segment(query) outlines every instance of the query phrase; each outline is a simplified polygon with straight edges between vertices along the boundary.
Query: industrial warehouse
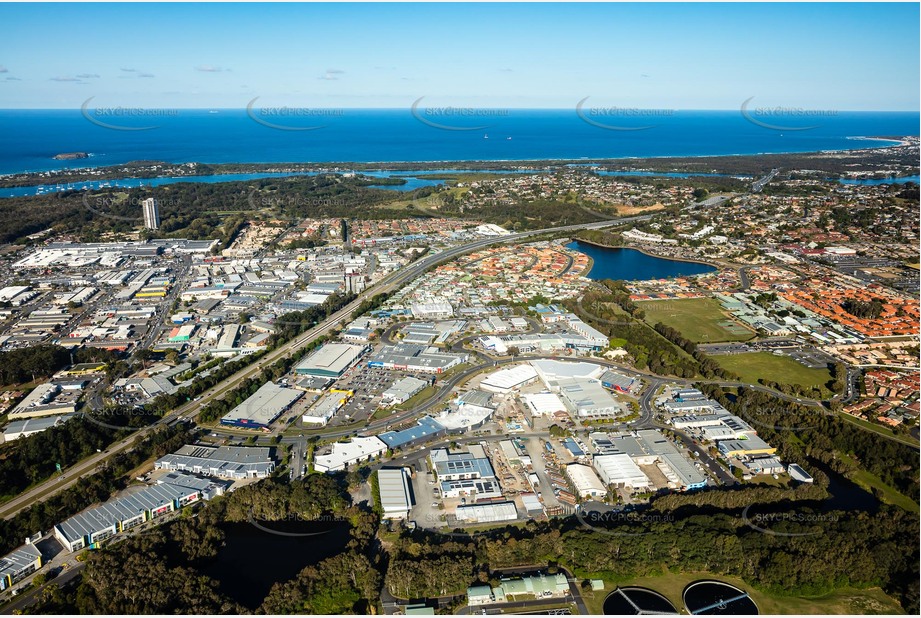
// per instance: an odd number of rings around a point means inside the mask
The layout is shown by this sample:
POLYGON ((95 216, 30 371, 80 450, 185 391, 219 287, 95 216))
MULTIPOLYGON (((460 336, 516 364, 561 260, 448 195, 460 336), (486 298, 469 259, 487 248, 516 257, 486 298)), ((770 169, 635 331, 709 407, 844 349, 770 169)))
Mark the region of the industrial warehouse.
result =
POLYGON ((582 498, 604 498, 607 494, 607 489, 592 469, 591 467, 579 464, 571 464, 566 467, 565 471, 573 486, 575 493, 582 498))
POLYGON ((415 345, 402 343, 390 346, 384 346, 381 350, 374 354, 368 362, 368 366, 392 370, 413 371, 428 373, 439 374, 467 360, 466 355, 459 355, 442 352, 439 348, 422 345, 415 345))
POLYGON ((489 460, 482 451, 482 446, 470 446, 470 452, 464 453, 451 453, 446 449, 438 449, 431 451, 430 458, 438 479, 445 481, 452 481, 472 479, 490 479, 495 477, 495 473, 489 460))
POLYGON ((18 581, 32 573, 42 566, 42 554, 32 543, 28 543, 0 559, 0 591, 7 589, 18 581))
POLYGON ((645 486, 635 472, 640 470, 636 466, 654 466, 666 479, 668 489, 691 490, 706 487, 708 477, 699 470, 679 451, 675 445, 655 429, 645 429, 630 434, 612 435, 601 433, 592 433, 589 438, 600 456, 596 455, 593 464, 603 480, 609 484, 621 484, 634 489, 653 486, 647 476, 641 472, 646 479, 645 486), (630 466, 624 457, 628 458, 635 466, 630 466))
POLYGON ((410 376, 398 380, 382 394, 382 405, 399 405, 405 402, 429 385, 429 382, 410 376))
POLYGON ((155 462, 155 469, 164 469, 174 471, 182 471, 235 480, 241 480, 249 478, 265 478, 275 470, 275 460, 271 455, 271 447, 236 447, 230 446, 212 447, 196 445, 186 445, 174 453, 162 457, 155 462))
POLYGON ((54 535, 64 548, 72 552, 88 547, 95 548, 103 541, 119 533, 203 499, 208 499, 223 492, 222 487, 212 482, 187 475, 174 475, 165 476, 157 485, 149 486, 125 496, 113 499, 97 507, 85 511, 54 526, 54 535))
POLYGON ((405 519, 411 510, 413 503, 409 479, 405 468, 384 468, 378 471, 379 498, 384 518, 405 519))
POLYGON ((474 606, 511 601, 520 596, 525 595, 536 598, 543 598, 564 596, 570 592, 569 582, 563 572, 552 575, 539 574, 526 576, 521 578, 502 578, 499 585, 492 589, 489 585, 470 586, 467 590, 468 605, 474 606))
POLYGON ((317 451, 314 456, 314 469, 318 472, 328 472, 342 470, 352 464, 367 461, 383 454, 387 449, 386 443, 376 436, 360 437, 355 436, 348 442, 335 442, 317 451))
POLYGON ((430 416, 425 416, 418 420, 415 425, 405 429, 381 433, 378 437, 391 449, 406 448, 423 443, 446 434, 446 428, 430 416))
POLYGON ((341 343, 327 343, 311 353, 298 364, 295 369, 296 374, 306 376, 327 377, 338 378, 356 363, 361 356, 368 350, 369 346, 341 343))
POLYGON ((302 415, 302 422, 306 424, 313 424, 326 425, 329 421, 342 406, 346 404, 353 395, 353 391, 337 389, 331 389, 328 393, 324 394, 311 408, 302 415))
POLYGON ((538 380, 538 372, 530 364, 523 364, 517 366, 503 369, 492 373, 480 383, 480 388, 486 391, 497 393, 507 393, 538 380))
POLYGON ((494 523, 506 521, 512 521, 518 519, 519 515, 514 502, 502 502, 498 503, 492 503, 465 505, 458 506, 455 511, 455 517, 458 522, 471 523, 494 523))
POLYGON ((602 368, 592 363, 582 362, 564 362, 549 360, 538 360, 531 363, 549 392, 557 394, 568 410, 575 417, 581 419, 608 419, 627 415, 627 408, 611 394, 597 378, 602 372, 602 368))
POLYGON ((302 391, 281 386, 271 382, 267 382, 241 404, 234 408, 219 421, 223 425, 250 428, 265 429, 303 395, 302 391))

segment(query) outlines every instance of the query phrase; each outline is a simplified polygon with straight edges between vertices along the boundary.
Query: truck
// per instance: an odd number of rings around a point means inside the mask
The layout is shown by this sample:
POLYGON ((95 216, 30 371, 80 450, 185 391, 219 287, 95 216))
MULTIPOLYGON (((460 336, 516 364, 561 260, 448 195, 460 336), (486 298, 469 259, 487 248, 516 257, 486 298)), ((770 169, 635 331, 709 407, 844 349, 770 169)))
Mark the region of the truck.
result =
POLYGON ((558 501, 573 505, 577 504, 577 499, 575 495, 567 491, 561 491, 557 495, 558 501))

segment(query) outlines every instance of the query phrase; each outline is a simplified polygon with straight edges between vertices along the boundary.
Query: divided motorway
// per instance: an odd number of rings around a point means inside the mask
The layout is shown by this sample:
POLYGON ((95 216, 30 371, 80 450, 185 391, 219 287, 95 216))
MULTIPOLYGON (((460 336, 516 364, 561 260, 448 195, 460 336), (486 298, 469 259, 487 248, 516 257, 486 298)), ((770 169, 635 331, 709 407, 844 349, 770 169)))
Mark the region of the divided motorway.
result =
POLYGON ((352 312, 365 300, 376 294, 397 290, 430 268, 461 255, 496 244, 511 243, 541 234, 602 228, 649 219, 653 215, 641 215, 585 224, 561 226, 486 238, 461 245, 427 256, 388 276, 356 297, 353 301, 301 336, 269 353, 205 392, 197 400, 178 407, 151 425, 137 431, 111 446, 105 451, 89 457, 66 469, 61 476, 53 477, 1 505, 0 514, 4 519, 9 519, 36 502, 44 500, 74 485, 79 479, 92 474, 109 458, 118 453, 130 449, 136 439, 147 434, 160 426, 173 422, 180 417, 193 419, 201 407, 231 391, 242 381, 257 375, 267 366, 285 356, 296 352, 317 338, 327 334, 336 327, 341 320, 349 319, 352 312))

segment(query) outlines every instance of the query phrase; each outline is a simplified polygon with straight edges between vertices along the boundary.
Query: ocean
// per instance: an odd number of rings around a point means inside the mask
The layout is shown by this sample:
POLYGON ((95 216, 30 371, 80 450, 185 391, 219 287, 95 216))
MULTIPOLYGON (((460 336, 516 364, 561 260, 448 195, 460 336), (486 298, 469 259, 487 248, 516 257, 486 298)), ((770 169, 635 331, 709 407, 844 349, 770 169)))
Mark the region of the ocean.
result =
POLYGON ((890 144, 886 142, 853 139, 862 137, 918 135, 919 113, 842 112, 820 117, 766 118, 768 124, 785 129, 769 128, 748 120, 740 111, 677 111, 670 116, 609 118, 580 115, 574 110, 506 110, 507 115, 476 117, 427 116, 423 110, 331 110, 328 115, 271 117, 270 122, 258 113, 240 109, 204 110, 171 110, 172 115, 143 115, 150 112, 112 112, 104 116, 89 108, 86 114, 78 110, 0 110, 0 173, 114 165, 136 160, 160 160, 173 163, 196 162, 210 163, 339 162, 490 161, 556 159, 580 159, 588 161, 607 158, 783 153, 862 148, 890 144), (57 162, 52 156, 69 152, 90 152, 90 159, 57 162), (321 127, 302 131, 278 128, 321 127))

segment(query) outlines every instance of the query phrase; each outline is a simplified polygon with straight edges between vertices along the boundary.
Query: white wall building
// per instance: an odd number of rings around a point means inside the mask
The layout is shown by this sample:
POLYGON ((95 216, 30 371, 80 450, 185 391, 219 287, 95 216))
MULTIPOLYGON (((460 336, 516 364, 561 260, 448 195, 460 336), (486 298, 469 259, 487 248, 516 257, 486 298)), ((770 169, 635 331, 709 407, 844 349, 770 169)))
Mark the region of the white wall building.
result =
POLYGON ((145 229, 157 230, 160 225, 159 207, 156 199, 154 197, 143 199, 142 204, 144 223, 145 229))
POLYGON ((412 507, 411 493, 409 486, 409 478, 405 468, 391 469, 384 468, 378 471, 379 498, 384 518, 403 519, 407 517, 412 507))
POLYGON ((500 393, 507 393, 520 388, 537 380, 538 376, 537 372, 529 363, 499 370, 486 377, 480 384, 481 389, 489 392, 500 393))
POLYGON ((650 481, 629 455, 625 454, 597 455, 593 458, 593 466, 601 479, 605 484, 635 490, 649 489, 653 486, 650 481))
POLYGON ((314 469, 319 472, 326 472, 342 470, 351 464, 369 460, 386 452, 388 446, 376 436, 360 437, 355 436, 348 442, 339 442, 333 443, 328 453, 314 455, 314 469))
POLYGON ((571 464, 566 467, 566 473, 572 483, 576 494, 583 498, 603 498, 607 493, 607 489, 592 469, 591 467, 579 464, 571 464))
POLYGON ((533 416, 549 416, 559 412, 567 412, 566 406, 560 398, 556 394, 547 392, 531 394, 521 395, 520 399, 524 402, 526 407, 533 416))

